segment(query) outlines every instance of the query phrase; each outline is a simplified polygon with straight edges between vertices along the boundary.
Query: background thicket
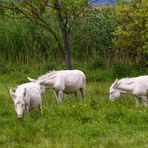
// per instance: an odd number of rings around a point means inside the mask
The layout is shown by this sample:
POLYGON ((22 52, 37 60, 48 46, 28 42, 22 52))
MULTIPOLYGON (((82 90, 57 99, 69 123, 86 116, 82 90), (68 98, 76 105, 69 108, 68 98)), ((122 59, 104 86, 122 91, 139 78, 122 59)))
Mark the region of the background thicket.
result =
MULTIPOLYGON (((81 61, 90 62, 90 59, 93 59, 94 65, 103 66, 109 66, 116 62, 126 63, 131 64, 146 64, 147 67, 147 26, 147 4, 146 0, 140 1, 132 1, 129 3, 119 3, 118 5, 111 7, 87 7, 76 20, 73 24, 73 27, 69 36, 70 48, 73 61, 81 61)), ((19 12, 5 9, 1 6, 0 27, 0 51, 1 57, 7 60, 14 62, 28 63, 34 59, 35 62, 38 61, 42 62, 49 61, 53 58, 55 60, 62 60, 62 56, 61 52, 58 47, 57 43, 51 34, 44 28, 33 23, 29 20, 24 18, 19 12)), ((58 35, 57 23, 53 15, 50 15, 51 22, 52 27, 57 34, 58 35)), ((61 37, 58 38, 61 40, 61 37)))

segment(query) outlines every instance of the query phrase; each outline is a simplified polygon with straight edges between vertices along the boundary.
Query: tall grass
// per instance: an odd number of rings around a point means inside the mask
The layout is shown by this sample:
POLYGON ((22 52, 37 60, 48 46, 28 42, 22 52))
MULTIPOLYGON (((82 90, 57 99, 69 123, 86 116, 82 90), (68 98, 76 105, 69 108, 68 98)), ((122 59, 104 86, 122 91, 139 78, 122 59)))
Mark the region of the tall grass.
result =
MULTIPOLYGON (((13 13, 14 18, 2 17, 0 24, 0 54, 3 58, 8 59, 11 61, 17 61, 23 63, 28 63, 32 59, 37 59, 41 61, 45 61, 50 60, 51 57, 55 57, 58 59, 61 54, 54 39, 52 37, 47 31, 40 27, 23 18, 17 13, 13 12, 6 12, 9 13, 13 13)), ((83 58, 86 62, 86 58, 92 57, 96 57, 100 56, 106 60, 111 58, 110 54, 112 50, 111 44, 112 40, 112 36, 111 33, 113 32, 114 26, 109 17, 111 14, 111 10, 110 12, 108 8, 100 10, 88 9, 82 17, 81 16, 73 26, 71 33, 69 34, 72 56, 72 58, 78 60, 83 58), (95 18, 95 22, 93 21, 95 18)), ((50 16, 53 21, 52 24, 54 31, 58 34, 57 25, 53 18, 50 16)), ((59 34, 58 36, 60 40, 59 34)))
POLYGON ((112 10, 111 8, 105 7, 104 7, 96 9, 94 8, 87 9, 87 11, 85 11, 82 17, 80 17, 74 25, 74 27, 72 31, 72 37, 71 35, 72 41, 72 53, 78 58, 96 58, 100 57, 107 61, 113 59, 113 51, 114 53, 112 46, 112 34, 115 28, 115 24, 110 18, 112 10))
POLYGON ((37 28, 39 27, 35 25, 30 22, 26 19, 21 19, 13 18, 15 19, 7 18, 2 18, 2 20, 0 23, 0 54, 3 59, 15 62, 26 63, 27 63, 33 60, 34 59, 40 61, 44 61, 51 58, 51 56, 55 56, 57 51, 56 50, 57 48, 54 41, 48 33, 42 28, 37 28))
MULTIPOLYGON (((32 23, 26 19, 22 18, 19 14, 13 12, 6 12, 9 13, 13 13, 14 17, 13 19, 5 16, 1 17, 0 26, 0 57, 5 61, 20 63, 33 63, 37 61, 42 63, 54 61, 58 61, 59 63, 64 62, 61 55, 61 51, 58 49, 57 44, 50 33, 43 29, 42 27, 32 23)), ((112 46, 112 41, 113 37, 112 34, 115 29, 115 22, 111 18, 113 8, 103 8, 96 9, 92 8, 88 8, 82 15, 75 23, 69 35, 70 41, 71 52, 71 56, 74 61, 79 61, 91 63, 94 67, 94 69, 99 67, 101 68, 105 68, 113 65, 113 61, 116 61, 118 56, 116 50, 112 46)), ((50 16, 52 24, 53 29, 61 41, 60 37, 56 22, 54 22, 54 17, 50 16)), ((129 59, 125 56, 124 60, 120 61, 121 64, 125 62, 129 64, 129 59)), ((142 63, 137 66, 142 68, 142 63)), ((145 69, 146 65, 143 66, 145 69)))

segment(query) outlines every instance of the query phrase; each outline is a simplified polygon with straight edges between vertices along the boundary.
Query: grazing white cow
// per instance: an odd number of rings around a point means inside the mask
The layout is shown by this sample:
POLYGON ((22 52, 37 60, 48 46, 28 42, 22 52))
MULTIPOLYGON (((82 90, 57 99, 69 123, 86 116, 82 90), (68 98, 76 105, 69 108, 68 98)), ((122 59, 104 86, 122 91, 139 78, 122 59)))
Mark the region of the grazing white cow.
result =
POLYGON ((36 80, 35 80, 31 78, 27 78, 31 81, 34 81, 39 83, 43 85, 47 88, 51 88, 54 89, 56 95, 56 99, 57 103, 61 103, 62 102, 63 92, 66 93, 74 93, 75 97, 78 99, 77 95, 77 91, 80 90, 83 100, 85 97, 85 91, 86 79, 85 75, 82 71, 78 70, 59 70, 61 71, 56 71, 50 72, 42 76, 41 76, 36 80))
POLYGON ((109 90, 109 100, 112 101, 116 100, 122 93, 128 93, 132 94, 136 96, 136 105, 138 108, 140 99, 142 99, 145 107, 147 107, 148 103, 148 75, 144 75, 146 76, 142 76, 130 78, 123 78, 119 80, 117 78, 115 81, 111 86, 109 90))
POLYGON ((10 91, 9 89, 10 93, 10 94, 14 103, 16 113, 18 118, 24 117, 23 116, 25 112, 30 112, 33 108, 38 107, 42 115, 42 100, 41 98, 44 91, 44 86, 42 86, 38 83, 32 82, 28 83, 27 83, 17 86, 15 93, 11 88, 10 91))

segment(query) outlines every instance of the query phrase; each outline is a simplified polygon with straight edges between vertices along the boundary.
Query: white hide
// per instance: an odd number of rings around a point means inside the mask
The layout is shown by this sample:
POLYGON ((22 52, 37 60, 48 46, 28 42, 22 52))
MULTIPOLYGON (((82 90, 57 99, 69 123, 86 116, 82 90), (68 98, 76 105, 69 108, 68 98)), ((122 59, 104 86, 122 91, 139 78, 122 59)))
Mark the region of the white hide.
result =
POLYGON ((79 89, 84 100, 84 92, 86 83, 86 79, 85 75, 82 71, 78 70, 62 70, 60 71, 56 71, 50 72, 40 77, 36 80, 29 78, 27 78, 31 81, 36 81, 41 84, 45 86, 46 88, 50 88, 55 90, 56 98, 57 103, 58 103, 62 102, 63 92, 66 93, 74 93, 76 98, 77 98, 77 92, 79 89))
POLYGON ((132 94, 136 96, 136 105, 138 108, 139 104, 139 100, 142 99, 145 106, 147 107, 148 103, 148 97, 147 99, 148 93, 148 75, 144 76, 142 76, 130 78, 125 78, 118 80, 117 78, 115 81, 111 86, 109 90, 109 100, 112 101, 116 100, 122 93, 127 93, 132 94))
POLYGON ((32 110, 33 108, 38 107, 40 110, 42 114, 42 101, 41 96, 42 98, 42 94, 44 91, 44 87, 39 84, 35 82, 29 82, 31 83, 27 83, 17 86, 17 88, 15 92, 13 92, 10 88, 10 94, 12 97, 14 103, 15 109, 17 116, 18 117, 22 117, 24 113, 24 112, 28 112, 32 110))

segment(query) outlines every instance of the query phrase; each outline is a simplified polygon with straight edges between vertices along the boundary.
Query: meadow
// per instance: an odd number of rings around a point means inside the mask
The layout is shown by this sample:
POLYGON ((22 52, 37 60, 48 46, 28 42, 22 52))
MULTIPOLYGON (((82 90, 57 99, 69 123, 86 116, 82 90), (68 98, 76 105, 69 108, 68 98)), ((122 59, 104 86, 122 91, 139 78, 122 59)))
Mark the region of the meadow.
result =
POLYGON ((35 147, 44 148, 81 148, 126 148, 140 148, 148 147, 148 139, 147 141, 148 133, 148 109, 144 108, 142 102, 139 108, 135 108, 135 101, 134 96, 128 95, 122 96, 117 102, 111 103, 108 99, 108 90, 114 79, 109 77, 110 71, 108 70, 87 70, 83 67, 78 68, 85 72, 87 77, 86 96, 86 100, 77 101, 72 94, 70 95, 65 94, 62 104, 56 104, 53 90, 47 90, 43 96, 43 115, 41 115, 36 108, 30 114, 26 114, 22 120, 18 120, 16 116, 13 103, 8 91, 8 87, 12 87, 27 82, 27 76, 36 77, 47 72, 47 66, 46 68, 41 65, 35 66, 28 66, 18 65, 15 70, 16 65, 7 68, 12 70, 7 72, 6 71, 0 72, 0 142, 0 147, 5 148, 37 148, 35 147))

